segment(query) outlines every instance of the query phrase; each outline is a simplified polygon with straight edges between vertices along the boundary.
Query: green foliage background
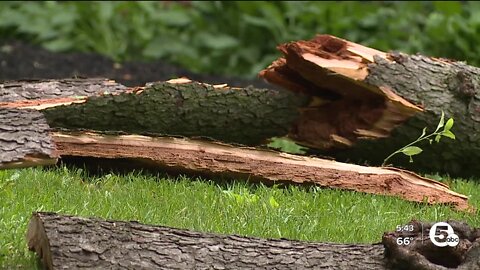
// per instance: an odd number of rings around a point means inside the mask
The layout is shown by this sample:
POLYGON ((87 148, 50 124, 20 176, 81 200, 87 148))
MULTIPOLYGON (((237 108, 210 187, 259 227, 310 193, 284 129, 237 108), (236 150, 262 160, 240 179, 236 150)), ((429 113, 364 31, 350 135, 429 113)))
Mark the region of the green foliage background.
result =
POLYGON ((464 60, 473 65, 480 66, 480 15, 480 3, 460 1, 446 2, 442 1, 406 2, 373 1, 361 2, 311 2, 307 1, 243 2, 217 2, 131 2, 1 2, 0 7, 0 38, 15 38, 38 44, 54 51, 94 51, 108 56, 118 61, 163 59, 196 72, 215 74, 227 74, 248 77, 253 76, 280 55, 275 48, 279 43, 311 38, 318 33, 328 33, 385 51, 394 50, 464 60))

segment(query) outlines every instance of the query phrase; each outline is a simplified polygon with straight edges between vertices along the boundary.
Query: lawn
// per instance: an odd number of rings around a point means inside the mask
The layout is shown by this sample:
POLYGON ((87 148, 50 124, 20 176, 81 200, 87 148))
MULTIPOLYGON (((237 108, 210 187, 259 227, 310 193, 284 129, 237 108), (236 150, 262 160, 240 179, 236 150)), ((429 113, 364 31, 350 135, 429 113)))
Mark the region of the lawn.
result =
MULTIPOLYGON (((26 228, 32 211, 49 211, 86 216, 96 216, 110 219, 135 220, 145 223, 192 229, 200 231, 274 238, 285 238, 312 241, 322 241, 348 243, 368 243, 379 242, 384 231, 393 231, 396 225, 404 224, 413 218, 428 221, 451 219, 463 220, 476 227, 480 226, 480 218, 476 215, 457 212, 446 206, 431 206, 407 202, 396 198, 314 187, 291 186, 287 187, 270 187, 260 184, 250 184, 243 181, 217 181, 202 179, 191 179, 181 176, 172 178, 164 175, 136 172, 124 175, 110 174, 99 176, 88 175, 81 169, 69 169, 65 167, 51 168, 34 168, 0 171, 0 268, 20 268, 31 269, 36 267, 35 257, 27 250, 25 239, 26 228)), ((471 203, 479 208, 480 189, 478 182, 429 176, 448 183, 455 191, 471 196, 471 203)))

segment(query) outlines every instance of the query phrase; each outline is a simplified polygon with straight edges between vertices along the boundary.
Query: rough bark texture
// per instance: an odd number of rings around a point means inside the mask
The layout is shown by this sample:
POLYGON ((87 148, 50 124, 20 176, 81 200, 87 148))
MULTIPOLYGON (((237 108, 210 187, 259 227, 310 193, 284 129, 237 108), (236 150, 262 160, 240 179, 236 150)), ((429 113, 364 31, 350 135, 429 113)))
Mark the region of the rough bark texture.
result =
POLYGON ((42 110, 51 128, 86 129, 109 132, 114 131, 138 134, 166 134, 175 136, 206 137, 227 142, 249 145, 265 144, 271 137, 286 135, 299 117, 301 108, 309 102, 309 97, 283 90, 259 89, 251 87, 243 88, 233 88, 222 85, 209 85, 180 79, 167 82, 152 83, 145 87, 127 89, 111 82, 107 83, 87 80, 70 82, 60 81, 40 82, 33 86, 29 84, 20 88, 4 87, 6 97, 0 107, 24 107, 42 110), (19 98, 17 92, 27 92, 21 96, 36 97, 34 102, 19 98), (81 85, 81 89, 92 89, 88 94, 77 90, 76 85, 81 85), (25 91, 24 89, 36 89, 33 91, 25 91))
POLYGON ((101 131, 120 131, 136 134, 163 134, 193 137, 206 137, 226 142, 250 145, 264 144, 270 137, 286 135, 299 114, 298 109, 307 103, 308 98, 288 91, 279 91, 267 89, 248 88, 232 88, 224 86, 217 87, 210 85, 192 82, 182 83, 174 83, 164 82, 152 84, 143 89, 118 95, 106 95, 89 99, 85 103, 51 108, 43 111, 51 127, 71 128, 83 128, 101 131))
MULTIPOLYGON (((388 232, 384 234, 382 241, 385 247, 385 256, 387 259, 389 267, 397 269, 434 270, 460 269, 465 270, 476 270, 480 269, 480 228, 470 228, 466 223, 455 221, 446 221, 453 229, 453 231, 459 238, 458 244, 454 247, 449 246, 443 247, 435 246, 429 237, 429 233, 434 223, 425 223, 413 220, 405 226, 394 232, 388 232), (411 240, 408 245, 400 245, 396 242, 398 238, 411 240)), ((446 236, 445 228, 441 227, 436 227, 435 235, 444 235, 443 241, 438 237, 434 237, 437 241, 445 243, 446 236)))
POLYGON ((136 136, 128 135, 124 136, 87 133, 55 133, 53 136, 58 152, 62 157, 75 156, 106 158, 127 158, 155 164, 159 168, 176 169, 183 172, 201 173, 216 176, 220 175, 270 183, 281 182, 304 184, 313 184, 333 188, 338 188, 376 194, 381 194, 397 196, 409 201, 420 202, 451 204, 461 210, 474 210, 468 204, 466 196, 450 191, 446 185, 433 180, 421 177, 413 173, 392 168, 384 168, 366 167, 315 158, 304 157, 275 152, 203 141, 166 137, 155 138, 143 136, 136 136))
POLYGON ((369 64, 369 74, 365 81, 372 85, 387 85, 397 94, 416 104, 422 104, 425 112, 417 114, 395 130, 389 138, 380 139, 376 141, 362 141, 353 149, 339 152, 335 155, 344 160, 348 159, 358 161, 368 160, 372 164, 380 164, 386 153, 390 153, 418 137, 425 126, 430 131, 434 131, 443 110, 447 117, 451 117, 456 121, 452 130, 456 136, 456 141, 445 138, 438 144, 420 144, 425 151, 414 159, 414 163, 409 163, 408 158, 401 156, 391 161, 408 168, 428 172, 443 171, 452 175, 463 176, 479 175, 480 171, 478 164, 480 157, 480 69, 458 62, 450 62, 418 55, 413 56, 397 53, 388 55, 396 61, 392 62, 375 56, 375 63, 369 64))
POLYGON ((183 230, 159 226, 148 226, 136 222, 108 221, 92 218, 86 218, 48 213, 34 213, 29 226, 27 236, 29 248, 37 253, 46 269, 206 269, 373 269, 388 269, 383 258, 383 246, 378 244, 368 245, 318 243, 246 237, 232 235, 221 235, 183 230))
POLYGON ((126 87, 113 81, 105 79, 63 79, 59 80, 31 80, 9 81, 0 83, 0 106, 5 107, 9 103, 17 102, 16 107, 34 106, 39 104, 43 100, 57 100, 61 98, 77 98, 101 94, 106 92, 109 93, 115 93, 120 91, 124 91, 126 87))
POLYGON ((52 164, 56 164, 56 156, 49 132, 49 127, 41 113, 34 110, 24 110, 9 108, 0 108, 0 169, 52 164))
POLYGON ((318 104, 316 112, 323 112, 323 122, 324 131, 319 138, 320 143, 311 144, 310 131, 299 128, 289 135, 302 144, 321 149, 320 153, 337 157, 338 159, 359 162, 367 161, 372 165, 381 164, 384 158, 396 150, 417 138, 426 126, 430 132, 436 129, 442 110, 449 117, 455 118, 455 124, 452 130, 457 136, 455 142, 445 137, 439 145, 426 143, 421 145, 425 152, 414 158, 415 163, 409 163, 406 157, 402 156, 392 159, 394 163, 408 168, 426 172, 445 172, 457 176, 467 176, 480 174, 476 161, 480 159, 480 69, 463 63, 417 55, 409 55, 398 53, 385 53, 328 35, 321 35, 309 41, 298 41, 280 45, 279 48, 285 57, 278 60, 259 74, 269 81, 294 91, 307 93, 323 97, 323 103, 318 104))

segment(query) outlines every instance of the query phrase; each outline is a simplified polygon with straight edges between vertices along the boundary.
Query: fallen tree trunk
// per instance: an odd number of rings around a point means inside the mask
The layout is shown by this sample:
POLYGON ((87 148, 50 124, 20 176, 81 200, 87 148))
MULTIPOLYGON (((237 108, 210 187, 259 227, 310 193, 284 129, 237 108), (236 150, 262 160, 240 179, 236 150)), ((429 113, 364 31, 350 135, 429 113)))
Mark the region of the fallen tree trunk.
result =
POLYGON ((51 128, 85 129, 109 132, 116 131, 137 134, 148 134, 196 137, 206 137, 226 142, 248 145, 258 145, 266 142, 272 137, 286 135, 300 116, 299 109, 311 101, 310 97, 283 90, 259 89, 251 87, 243 88, 232 88, 225 85, 211 85, 194 82, 186 79, 179 79, 166 82, 153 83, 145 87, 127 88, 109 81, 89 80, 40 81, 28 82, 11 82, 0 86, 0 97, 0 107, 13 108, 29 108, 41 110, 51 128), (33 100, 24 97, 36 96, 33 100), (91 91, 81 91, 81 89, 91 89, 91 91))
POLYGON ((48 269, 66 268, 71 269, 97 268, 102 269, 241 269, 300 269, 305 268, 328 269, 385 269, 382 245, 359 245, 316 243, 282 240, 271 240, 247 237, 219 235, 208 233, 203 233, 158 226, 149 226, 134 222, 108 221, 44 213, 34 213, 29 226, 27 235, 29 248, 34 251, 41 257, 43 265, 48 269))
POLYGON ((449 223, 459 237, 459 244, 454 248, 434 247, 431 241, 426 241, 423 237, 433 225, 414 221, 404 228, 413 228, 407 232, 388 232, 383 235, 382 244, 341 244, 305 242, 281 239, 267 239, 197 232, 160 226, 144 225, 137 222, 112 221, 93 218, 86 218, 50 213, 36 212, 31 218, 27 234, 28 247, 37 253, 46 269, 66 268, 71 269, 97 268, 106 269, 250 269, 386 269, 443 270, 452 268, 466 270, 479 269, 479 230, 470 228, 467 224, 451 221, 449 223), (409 245, 398 245, 396 239, 401 238, 413 239, 409 245))
POLYGON ((447 204, 451 204, 459 210, 474 210, 468 205, 467 197, 449 190, 447 185, 409 172, 393 168, 382 168, 368 167, 315 158, 298 156, 277 152, 245 147, 236 147, 222 143, 167 137, 152 137, 133 135, 108 135, 83 132, 72 133, 58 132, 51 134, 59 155, 63 157, 90 157, 114 159, 130 159, 136 161, 141 161, 148 165, 160 168, 211 176, 224 176, 268 183, 285 183, 312 184, 324 187, 337 188, 375 194, 381 194, 397 196, 408 201, 447 204))
POLYGON ((333 98, 324 98, 312 112, 311 117, 322 123, 323 133, 314 134, 308 129, 301 129, 310 125, 297 124, 299 128, 288 135, 303 145, 324 150, 320 152, 340 159, 359 162, 367 161, 371 164, 381 164, 384 157, 417 138, 424 127, 434 131, 443 110, 447 116, 456 119, 453 130, 457 137, 455 141, 442 141, 442 145, 428 144, 421 145, 425 152, 415 158, 415 163, 409 163, 408 158, 402 157, 395 159, 395 163, 410 168, 425 171, 439 171, 461 176, 478 175, 479 171, 476 162, 480 157, 480 69, 464 63, 418 55, 408 55, 400 53, 385 53, 328 35, 320 35, 311 40, 286 43, 277 47, 285 55, 259 74, 260 76, 273 83, 294 91, 314 95, 330 96, 333 98), (313 135, 318 137, 316 143, 311 139, 313 135))
MULTIPOLYGON (((41 110, 52 128, 85 129, 107 132, 116 131, 139 134, 205 137, 227 142, 248 145, 266 144, 271 137, 281 137, 286 135, 301 144, 320 150, 322 155, 334 156, 343 161, 367 162, 378 165, 388 155, 417 137, 424 126, 431 126, 436 123, 442 110, 456 119, 454 130, 458 139, 454 142, 443 140, 441 146, 422 145, 425 151, 411 165, 402 157, 394 158, 395 163, 410 168, 426 172, 446 172, 456 176, 476 175, 475 158, 462 158, 465 154, 474 157, 478 154, 476 142, 476 123, 469 120, 476 119, 473 110, 470 118, 452 113, 455 106, 449 105, 452 109, 444 108, 438 104, 425 107, 420 99, 426 96, 430 100, 438 100, 430 96, 437 92, 415 93, 418 97, 415 102, 410 102, 410 97, 401 97, 388 82, 388 78, 400 78, 401 75, 379 76, 383 69, 381 65, 399 65, 388 58, 392 56, 341 40, 324 38, 318 40, 328 45, 316 45, 315 50, 302 43, 286 46, 287 60, 278 61, 262 73, 264 77, 293 91, 248 88, 233 88, 222 85, 208 85, 180 79, 150 84, 145 87, 127 88, 106 80, 75 80, 12 82, 0 85, 0 107, 15 108, 29 108, 41 110), (341 48, 325 57, 325 50, 333 51, 331 42, 341 48), (382 77, 382 82, 374 83, 377 77, 382 77), (299 68, 303 73, 294 71, 299 68)), ((425 60, 420 56, 414 56, 409 62, 409 70, 414 70, 416 66, 426 62, 428 67, 436 65, 435 59, 425 60)), ((440 62, 436 68, 442 70, 443 66, 453 64, 440 62)), ((409 78, 415 75, 408 71, 404 77, 409 78)), ((448 93, 444 100, 456 93, 448 93)), ((475 104, 473 97, 468 103, 475 104)))
MULTIPOLYGON (((25 100, 24 96, 35 96, 27 91, 33 87, 23 87, 23 97, 16 96, 1 104, 2 110, 15 110, 23 112, 27 117, 35 117, 43 129, 38 130, 46 141, 52 141, 55 146, 55 153, 49 144, 43 149, 36 136, 22 136, 25 147, 15 144, 16 152, 29 151, 30 140, 41 149, 34 150, 49 154, 33 163, 22 156, 0 160, 0 168, 22 167, 40 164, 52 164, 57 156, 66 157, 87 157, 143 161, 158 168, 171 169, 181 172, 201 173, 212 176, 223 175, 272 183, 283 182, 310 184, 376 194, 387 194, 418 202, 453 204, 457 209, 470 210, 465 196, 453 192, 444 184, 393 168, 385 169, 359 166, 331 161, 283 154, 263 150, 236 147, 213 142, 162 137, 158 138, 144 136, 112 134, 117 130, 139 133, 162 133, 169 128, 181 130, 180 135, 214 135, 223 139, 251 143, 260 138, 264 140, 276 132, 287 131, 299 102, 306 98, 293 94, 278 94, 269 90, 231 89, 178 80, 145 88, 125 89, 111 82, 97 81, 93 85, 108 84, 84 94, 81 87, 63 97, 61 91, 56 91, 60 96, 46 95, 50 88, 42 88, 44 99, 25 100), (243 113, 239 116, 225 116, 222 110, 235 109, 245 112, 248 105, 241 99, 250 97, 258 101, 253 108, 264 117, 270 112, 271 116, 261 118, 260 123, 270 124, 271 129, 257 131, 257 126, 247 129, 246 122, 238 121, 242 116, 254 123, 258 114, 243 113), (181 94, 187 101, 197 105, 184 108, 203 111, 202 115, 183 113, 173 101, 181 94), (26 108, 35 108, 42 111, 50 125, 59 128, 70 128, 61 132, 50 131, 50 137, 46 135, 47 127, 38 112, 26 108), (198 97, 202 100, 208 100, 211 96, 218 97, 209 103, 223 105, 201 110, 202 104, 192 97, 198 97), (76 129, 89 127, 107 131, 112 135, 71 131, 76 129), (181 125, 174 115, 191 119, 181 125), (289 112, 282 120, 274 116, 284 113, 289 112), (217 113, 215 118, 205 113, 212 110, 217 113), (188 133, 198 131, 190 126, 201 128, 200 133, 188 133), (158 98, 164 98, 171 102, 159 102, 158 98), (244 137, 229 133, 243 132, 244 137), (105 93, 104 89, 109 89, 115 94, 105 93), (230 95, 234 101, 226 101, 230 95), (202 118, 210 122, 199 122, 202 118), (240 106, 234 103, 239 100, 240 106), (267 95, 265 99, 259 97, 267 95), (20 110, 11 108, 25 108, 20 110)), ((69 85, 81 85, 81 80, 72 82, 66 81, 60 82, 69 85)), ((31 122, 17 122, 21 129, 31 122)), ((177 134, 171 130, 166 133, 177 134)), ((16 137, 15 133, 6 135, 16 137)), ((89 86, 92 81, 85 81, 89 86)))

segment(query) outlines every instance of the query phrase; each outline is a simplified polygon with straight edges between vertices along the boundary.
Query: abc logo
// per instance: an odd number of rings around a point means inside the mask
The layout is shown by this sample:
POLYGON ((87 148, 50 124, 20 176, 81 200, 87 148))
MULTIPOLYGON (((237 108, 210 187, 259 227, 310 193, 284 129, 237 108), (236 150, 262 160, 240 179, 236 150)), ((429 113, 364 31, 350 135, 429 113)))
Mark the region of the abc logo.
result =
POLYGON ((442 247, 450 246, 453 247, 457 246, 459 242, 459 237, 455 234, 453 229, 448 223, 444 222, 438 222, 433 225, 430 229, 429 235, 430 239, 435 246, 442 247))

